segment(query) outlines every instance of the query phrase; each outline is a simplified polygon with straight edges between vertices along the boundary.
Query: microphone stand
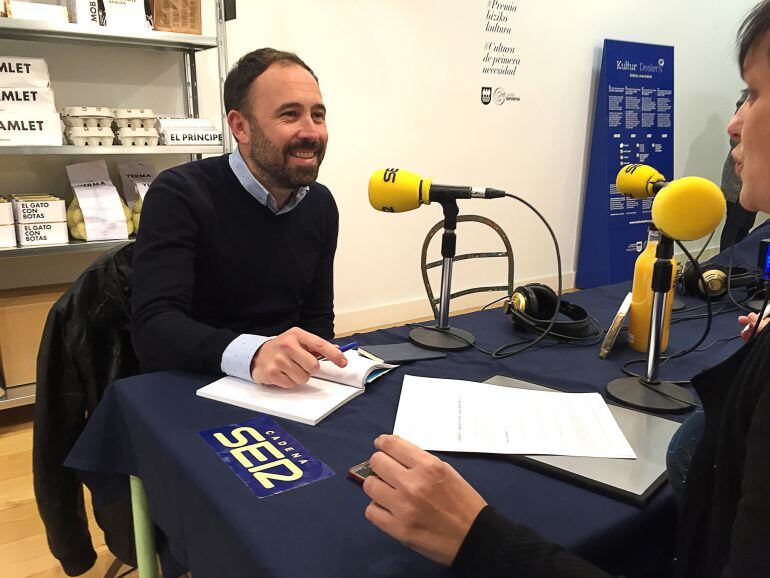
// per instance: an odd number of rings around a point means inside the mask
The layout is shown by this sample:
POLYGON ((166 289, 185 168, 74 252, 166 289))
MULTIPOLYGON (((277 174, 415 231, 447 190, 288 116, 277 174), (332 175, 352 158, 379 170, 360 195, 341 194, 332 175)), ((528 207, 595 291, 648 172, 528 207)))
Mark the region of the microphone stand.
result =
POLYGON ((611 381, 607 386, 607 393, 610 398, 634 408, 663 413, 677 413, 691 410, 695 404, 695 398, 688 390, 671 382, 658 380, 662 334, 662 328, 668 294, 671 288, 672 266, 670 261, 673 256, 673 240, 662 233, 656 251, 656 260, 654 264, 652 280, 653 300, 651 316, 646 377, 625 377, 611 381))
POLYGON ((416 345, 432 350, 457 351, 470 347, 475 341, 475 337, 469 332, 456 328, 452 328, 449 324, 449 314, 451 291, 451 281, 453 262, 456 252, 456 229, 459 210, 455 199, 439 200, 443 208, 444 214, 444 231, 442 237, 442 272, 439 316, 434 327, 415 327, 409 334, 410 341, 416 345))

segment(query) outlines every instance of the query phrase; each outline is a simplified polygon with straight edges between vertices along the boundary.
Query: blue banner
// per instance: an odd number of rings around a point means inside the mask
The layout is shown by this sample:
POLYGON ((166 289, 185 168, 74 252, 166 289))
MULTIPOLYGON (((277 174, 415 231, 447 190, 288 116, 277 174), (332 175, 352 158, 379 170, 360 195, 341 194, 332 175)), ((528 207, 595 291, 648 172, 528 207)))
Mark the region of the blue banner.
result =
POLYGON ((605 40, 596 104, 577 269, 576 286, 586 288, 632 279, 635 260, 644 247, 647 236, 647 224, 651 219, 652 199, 634 199, 620 196, 615 185, 616 176, 622 166, 638 163, 652 165, 669 180, 673 178, 674 150, 674 47, 605 40))
POLYGON ((259 498, 264 498, 309 484, 335 475, 335 472, 320 460, 311 456, 301 444, 272 420, 265 416, 260 416, 241 423, 222 426, 202 431, 198 433, 221 459, 251 490, 259 498))

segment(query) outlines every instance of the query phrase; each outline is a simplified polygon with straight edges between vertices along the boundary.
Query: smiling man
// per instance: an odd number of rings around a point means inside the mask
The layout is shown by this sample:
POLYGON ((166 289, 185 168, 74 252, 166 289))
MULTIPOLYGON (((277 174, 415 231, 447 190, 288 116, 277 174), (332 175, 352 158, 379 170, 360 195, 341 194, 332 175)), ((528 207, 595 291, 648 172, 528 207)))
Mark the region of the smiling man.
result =
POLYGON ((338 210, 329 189, 315 182, 327 145, 326 111, 315 74, 297 55, 266 48, 249 53, 239 60, 226 78, 224 94, 228 123, 239 146, 232 154, 188 163, 162 172, 147 192, 135 248, 132 305, 132 339, 143 371, 177 369, 217 375, 222 373, 288 388, 306 381, 318 367, 317 356, 324 356, 341 366, 347 362, 341 352, 326 340, 333 337, 333 264, 338 232, 338 210))

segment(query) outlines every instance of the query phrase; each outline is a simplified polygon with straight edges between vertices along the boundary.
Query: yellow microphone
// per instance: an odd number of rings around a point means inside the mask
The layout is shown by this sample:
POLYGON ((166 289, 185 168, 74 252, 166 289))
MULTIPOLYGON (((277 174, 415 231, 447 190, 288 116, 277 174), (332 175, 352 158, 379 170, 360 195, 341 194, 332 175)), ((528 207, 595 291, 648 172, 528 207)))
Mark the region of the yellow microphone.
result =
POLYGON ((630 164, 622 167, 616 178, 616 185, 618 190, 622 195, 637 198, 646 198, 654 195, 662 189, 667 183, 664 176, 651 166, 640 164, 630 164))
POLYGON ((617 176, 616 183, 619 192, 624 195, 639 198, 655 197, 652 207, 652 219, 658 229, 672 239, 687 241, 702 238, 714 231, 721 221, 726 211, 726 202, 721 189, 711 181, 700 177, 685 177, 670 182, 666 181, 664 176, 651 166, 639 164, 633 164, 622 167, 617 176))
POLYGON ((699 239, 713 232, 720 223, 726 212, 726 201, 723 193, 717 185, 705 178, 691 176, 678 179, 666 185, 655 197, 652 208, 653 222, 660 231, 672 239, 686 241, 699 239))
POLYGON ((370 203, 375 210, 394 213, 404 212, 415 209, 424 204, 429 204, 433 201, 438 202, 458 199, 481 198, 497 198, 505 196, 505 192, 498 189, 433 184, 431 180, 401 168, 389 168, 376 171, 372 174, 369 181, 368 192, 370 203))

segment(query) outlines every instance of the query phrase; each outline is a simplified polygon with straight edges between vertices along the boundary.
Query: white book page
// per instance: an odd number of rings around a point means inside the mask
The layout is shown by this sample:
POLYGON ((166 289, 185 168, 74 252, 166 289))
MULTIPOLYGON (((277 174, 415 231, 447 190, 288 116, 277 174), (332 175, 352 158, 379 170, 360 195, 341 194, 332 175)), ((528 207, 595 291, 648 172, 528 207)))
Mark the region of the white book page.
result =
POLYGON ((315 425, 322 419, 349 400, 364 392, 362 390, 331 382, 312 379, 306 384, 287 389, 276 386, 259 384, 233 377, 228 376, 214 382, 198 390, 196 395, 311 425, 315 425))
POLYGON ((513 454, 558 455, 615 458, 637 458, 601 395, 594 393, 577 394, 523 390, 465 381, 405 376, 393 432, 426 450, 513 454))
POLYGON ((349 363, 342 369, 329 360, 321 360, 319 363, 319 369, 314 375, 311 381, 315 378, 344 384, 353 387, 360 388, 364 388, 367 381, 367 378, 372 371, 379 368, 391 369, 397 366, 391 364, 387 364, 369 359, 360 355, 355 349, 344 352, 344 354, 349 363))

